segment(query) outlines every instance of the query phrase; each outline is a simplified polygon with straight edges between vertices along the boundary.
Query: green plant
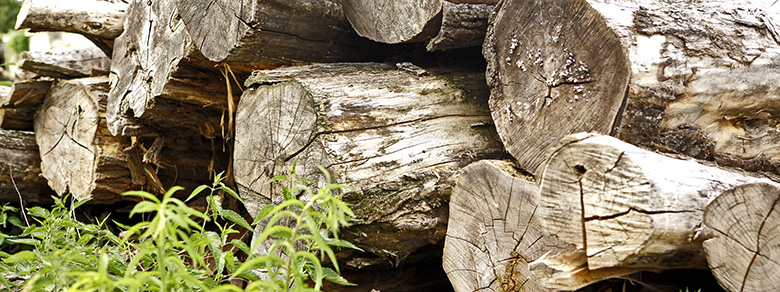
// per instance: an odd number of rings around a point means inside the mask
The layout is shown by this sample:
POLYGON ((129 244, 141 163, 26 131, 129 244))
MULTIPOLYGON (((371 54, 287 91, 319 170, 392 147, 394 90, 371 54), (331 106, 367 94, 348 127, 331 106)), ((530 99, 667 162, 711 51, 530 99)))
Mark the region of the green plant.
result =
MULTIPOLYGON (((34 206, 28 212, 36 222, 16 235, 0 234, 0 239, 13 244, 22 244, 30 249, 1 254, 0 274, 27 276, 21 285, 2 278, 0 283, 6 287, 23 286, 26 291, 318 291, 324 279, 343 284, 350 284, 339 275, 333 247, 357 248, 351 244, 338 238, 338 230, 349 223, 354 214, 335 192, 345 186, 330 183, 329 175, 325 172, 329 183, 315 192, 303 184, 311 180, 294 178, 294 166, 288 176, 274 177, 273 182, 290 184, 282 189, 286 200, 282 204, 265 207, 254 223, 250 224, 234 211, 222 208, 221 193, 227 194, 241 200, 234 191, 225 185, 221 174, 216 175, 212 185, 197 187, 184 202, 173 195, 183 188, 173 187, 160 198, 146 192, 135 191, 124 194, 144 199, 131 210, 131 216, 143 215, 149 218, 131 226, 113 223, 125 230, 117 236, 106 228, 107 217, 95 224, 82 223, 74 218, 73 210, 86 202, 73 202, 67 207, 67 198, 55 198, 55 206, 50 210, 34 206), (230 239, 230 235, 238 232, 236 225, 249 229, 264 222, 265 230, 252 248, 239 239, 230 239), (207 208, 202 212, 184 204, 206 190, 211 192, 206 196, 207 208), (246 280, 250 283, 245 289, 231 284, 231 280, 246 280), (312 198, 305 202, 294 197, 299 191, 308 194, 312 198), (269 243, 268 253, 256 253, 261 242, 269 243), (336 270, 322 266, 322 260, 327 258, 336 270), (240 250, 248 255, 244 262, 236 255, 240 250), (308 280, 315 284, 313 288, 308 287, 308 280)), ((0 228, 5 220, 14 226, 23 227, 17 215, 11 215, 19 209, 5 206, 0 212, 0 228)))

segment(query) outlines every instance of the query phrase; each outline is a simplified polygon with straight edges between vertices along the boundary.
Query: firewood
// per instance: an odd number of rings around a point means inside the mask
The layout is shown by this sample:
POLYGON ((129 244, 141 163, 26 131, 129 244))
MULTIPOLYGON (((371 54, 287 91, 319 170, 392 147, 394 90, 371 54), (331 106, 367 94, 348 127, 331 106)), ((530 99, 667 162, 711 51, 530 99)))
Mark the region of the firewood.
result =
POLYGON ((33 132, 25 131, 19 131, 0 129, 0 201, 4 202, 41 203, 47 203, 52 199, 49 197, 55 193, 48 187, 46 180, 41 176, 40 159, 38 149, 33 132))

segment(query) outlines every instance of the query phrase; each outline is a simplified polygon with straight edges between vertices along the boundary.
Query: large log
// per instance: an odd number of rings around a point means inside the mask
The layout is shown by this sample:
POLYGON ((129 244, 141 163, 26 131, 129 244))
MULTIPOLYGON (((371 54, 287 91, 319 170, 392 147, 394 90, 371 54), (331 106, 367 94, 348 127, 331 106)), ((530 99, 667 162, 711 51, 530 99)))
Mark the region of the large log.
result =
POLYGON ((41 176, 40 159, 37 146, 33 132, 4 130, 0 128, 0 164, 0 201, 5 202, 40 203, 46 203, 50 201, 50 196, 55 193, 48 187, 45 179, 41 176))
MULTIPOLYGON (((530 264, 539 259, 573 251, 577 248, 547 232, 538 210, 540 197, 538 184, 530 176, 519 171, 513 162, 483 160, 472 164, 463 169, 457 184, 453 190, 450 202, 450 213, 443 257, 443 266, 455 290, 460 292, 484 290, 495 291, 554 291, 559 287, 551 288, 544 287, 551 280, 536 275, 530 271, 530 264)), ((596 270, 582 268, 572 277, 581 282, 593 282, 589 279, 601 279, 629 274, 634 270, 617 268, 596 270)), ((569 263, 575 266, 583 263, 569 263)))
POLYGON ((491 125, 485 102, 487 92, 479 71, 450 70, 430 70, 427 75, 420 76, 385 64, 367 63, 339 63, 292 67, 268 71, 257 71, 246 83, 249 88, 242 97, 237 110, 234 171, 239 191, 253 217, 263 205, 281 201, 279 186, 266 184, 271 177, 283 173, 297 160, 297 176, 310 178, 322 182, 323 178, 316 165, 320 164, 329 170, 335 181, 353 187, 344 195, 360 220, 345 236, 368 251, 398 262, 417 248, 440 241, 444 237, 449 194, 460 168, 477 159, 505 155, 491 125))
POLYGON ((212 151, 215 145, 194 140, 187 140, 171 135, 155 138, 135 138, 113 136, 107 129, 105 114, 109 84, 107 76, 59 81, 54 85, 35 119, 36 139, 40 148, 42 173, 51 187, 60 195, 71 193, 77 199, 92 198, 92 204, 111 204, 128 199, 121 196, 124 191, 143 189, 160 194, 175 184, 191 188, 209 181, 214 170, 221 171, 227 167, 223 155, 215 155, 216 151, 212 151))
POLYGON ((774 69, 780 61, 773 20, 778 14, 764 6, 770 3, 751 1, 692 2, 688 1, 618 1, 586 0, 545 2, 524 0, 503 2, 491 24, 483 50, 488 63, 488 81, 492 89, 491 108, 498 132, 507 148, 525 169, 534 172, 543 160, 541 153, 553 146, 565 135, 582 131, 612 134, 632 143, 656 147, 704 158, 720 155, 743 160, 758 158, 771 161, 773 154, 762 158, 760 153, 773 153, 771 142, 779 137, 771 130, 780 77, 774 69), (693 143, 678 143, 685 136, 693 143))
MULTIPOLYGON (((539 211, 550 233, 578 248, 571 258, 546 259, 542 262, 549 267, 578 258, 584 259, 591 270, 618 267, 654 270, 689 268, 708 268, 701 243, 712 236, 712 232, 702 226, 704 207, 727 189, 746 184, 759 182, 775 184, 772 180, 739 171, 701 164, 693 160, 671 157, 638 148, 609 136, 581 133, 565 137, 548 161, 541 175, 541 199, 539 211)), ((558 268, 559 276, 570 271, 558 268)))
POLYGON ((496 1, 490 0, 454 1, 432 0, 417 1, 407 0, 402 1, 394 0, 343 0, 344 12, 347 18, 357 33, 362 36, 378 42, 391 44, 428 41, 427 50, 432 51, 478 46, 482 44, 487 25, 487 19, 496 1))
POLYGON ((382 57, 376 44, 357 36, 345 18, 341 6, 341 0, 317 0, 313 1, 295 0, 244 0, 240 1, 224 0, 177 0, 179 13, 198 50, 210 60, 218 62, 273 64, 277 65, 307 62, 324 62, 374 60, 382 57))
POLYGON ((780 244, 778 234, 780 227, 780 214, 778 210, 780 198, 780 186, 757 183, 739 186, 724 193, 707 206, 704 212, 704 224, 714 231, 714 237, 705 241, 703 245, 709 266, 721 286, 732 292, 751 291, 780 291, 780 285, 780 252, 780 244))
POLYGON ((125 25, 126 29, 115 41, 115 49, 112 59, 112 79, 107 111, 107 116, 110 132, 116 135, 132 136, 158 132, 171 132, 176 131, 199 132, 208 138, 220 135, 220 119, 223 111, 228 109, 228 97, 225 80, 215 64, 207 61, 195 49, 191 39, 178 15, 174 2, 157 0, 151 1, 136 0, 132 2, 128 8, 125 25))
POLYGON ((83 35, 92 41, 106 53, 110 56, 114 37, 118 37, 122 33, 127 2, 123 0, 71 0, 67 1, 53 0, 25 0, 17 16, 16 29, 28 28, 32 31, 58 31, 78 33, 83 35))

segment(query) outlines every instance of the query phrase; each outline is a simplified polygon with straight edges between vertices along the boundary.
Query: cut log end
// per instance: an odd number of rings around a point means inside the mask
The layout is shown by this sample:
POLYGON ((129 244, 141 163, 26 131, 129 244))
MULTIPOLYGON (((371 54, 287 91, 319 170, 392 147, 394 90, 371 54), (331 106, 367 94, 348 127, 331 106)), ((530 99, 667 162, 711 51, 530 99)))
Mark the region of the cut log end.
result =
POLYGON ((740 186, 725 192, 711 203, 704 212, 704 224, 714 230, 714 237, 704 242, 704 248, 710 268, 721 286, 732 292, 753 291, 780 291, 780 285, 780 252, 780 239, 776 234, 780 227, 780 187, 772 184, 757 183, 740 186))
POLYGON ((406 0, 402 1, 394 0, 342 0, 344 13, 354 29, 359 35, 379 42, 391 44, 421 41, 428 39, 437 33, 441 24, 442 0, 406 0))

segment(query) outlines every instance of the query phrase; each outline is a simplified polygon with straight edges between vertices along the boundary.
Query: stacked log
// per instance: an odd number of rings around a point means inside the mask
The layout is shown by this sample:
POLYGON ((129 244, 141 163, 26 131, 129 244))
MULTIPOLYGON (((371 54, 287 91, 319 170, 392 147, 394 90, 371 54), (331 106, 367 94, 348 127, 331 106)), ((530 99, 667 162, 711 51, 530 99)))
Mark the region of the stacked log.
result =
POLYGON ((335 63, 283 68, 269 71, 259 71, 247 80, 247 89, 241 99, 236 117, 236 140, 233 166, 239 191, 252 217, 266 204, 282 202, 280 188, 265 182, 296 164, 296 175, 323 182, 324 178, 316 166, 325 166, 335 181, 351 186, 344 196, 360 220, 344 236, 364 249, 398 263, 417 249, 441 240, 445 232, 447 216, 447 200, 461 167, 482 158, 501 157, 505 154, 491 125, 486 103, 487 89, 479 77, 481 73, 459 68, 432 68, 419 75, 387 64, 371 63, 335 63))
POLYGON ((0 201, 7 202, 21 202, 22 206, 28 203, 45 203, 51 201, 50 196, 54 194, 48 187, 45 179, 41 177, 40 160, 38 149, 33 132, 0 129, 0 173, 0 201))

